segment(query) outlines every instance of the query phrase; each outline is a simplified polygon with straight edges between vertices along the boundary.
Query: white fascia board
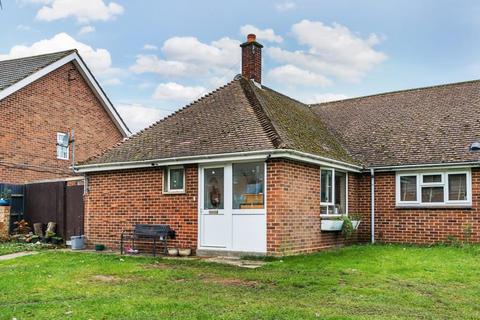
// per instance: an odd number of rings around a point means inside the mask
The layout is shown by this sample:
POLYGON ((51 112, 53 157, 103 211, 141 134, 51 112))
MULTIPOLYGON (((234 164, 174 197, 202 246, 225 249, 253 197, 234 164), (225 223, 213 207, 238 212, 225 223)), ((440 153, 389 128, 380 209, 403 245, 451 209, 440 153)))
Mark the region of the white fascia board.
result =
POLYGON ((77 53, 73 52, 27 77, 1 91, 0 92, 0 100, 1 100, 19 90, 30 84, 53 71, 68 63, 73 61, 86 81, 113 121, 124 137, 128 136, 130 132, 99 85, 88 68, 77 53))
POLYGON ((424 170, 431 170, 435 169, 439 170, 444 169, 450 169, 470 167, 476 167, 480 166, 480 161, 471 161, 467 162, 443 163, 418 164, 412 165, 405 165, 374 167, 368 167, 368 170, 372 169, 376 172, 397 171, 401 171, 424 170))
POLYGON ((328 167, 340 169, 351 172, 360 172, 362 168, 358 166, 335 160, 309 154, 293 150, 283 149, 275 149, 271 150, 266 150, 245 152, 192 156, 160 159, 143 161, 127 162, 108 163, 84 165, 75 166, 75 171, 81 173, 121 170, 165 166, 179 165, 196 163, 197 164, 228 162, 242 161, 265 160, 269 158, 282 158, 328 167))

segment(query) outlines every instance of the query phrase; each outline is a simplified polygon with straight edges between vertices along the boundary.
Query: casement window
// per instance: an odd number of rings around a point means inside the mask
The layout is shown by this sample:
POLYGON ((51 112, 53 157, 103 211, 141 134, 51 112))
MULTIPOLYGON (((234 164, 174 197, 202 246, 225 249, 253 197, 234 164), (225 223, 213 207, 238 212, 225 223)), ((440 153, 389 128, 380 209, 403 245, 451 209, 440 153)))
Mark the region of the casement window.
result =
POLYGON ((185 171, 184 167, 180 166, 176 166, 174 167, 168 167, 165 169, 164 180, 164 193, 181 193, 185 192, 185 171))
POLYGON ((425 207, 446 206, 471 206, 471 174, 470 170, 456 170, 454 171, 416 172, 406 173, 402 172, 396 173, 396 202, 397 206, 425 207))
POLYGON ((264 172, 265 166, 264 162, 255 162, 251 163, 233 163, 233 209, 264 209, 264 172))
POLYGON ((66 160, 70 159, 69 158, 69 135, 66 133, 62 133, 58 132, 57 134, 56 145, 57 155, 57 159, 66 160))
POLYGON ((321 211, 321 215, 338 214, 348 214, 348 202, 347 198, 348 184, 348 178, 347 173, 333 169, 321 169, 320 185, 321 211))

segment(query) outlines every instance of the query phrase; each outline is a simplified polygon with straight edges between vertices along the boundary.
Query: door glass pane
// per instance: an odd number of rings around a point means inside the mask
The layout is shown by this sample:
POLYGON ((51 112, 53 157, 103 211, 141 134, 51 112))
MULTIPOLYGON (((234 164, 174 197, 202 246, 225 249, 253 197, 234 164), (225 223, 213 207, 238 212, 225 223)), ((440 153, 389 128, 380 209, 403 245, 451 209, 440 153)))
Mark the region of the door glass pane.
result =
POLYGON ((449 200, 456 201, 466 201, 467 199, 466 182, 466 174, 449 174, 448 176, 449 190, 449 200))
POLYGON ((224 209, 224 168, 210 168, 204 170, 204 209, 224 209))
POLYGON ((422 187, 422 202, 427 203, 443 202, 444 200, 444 188, 442 187, 422 187))
POLYGON ((170 183, 169 190, 183 190, 184 178, 184 169, 182 168, 179 168, 175 169, 170 169, 169 173, 170 175, 170 183))
POLYGON ((257 162, 255 163, 245 163, 233 164, 233 209, 260 209, 264 208, 264 162, 257 162))
POLYGON ((423 183, 441 183, 442 181, 442 175, 440 174, 436 174, 434 175, 423 175, 423 183))
POLYGON ((417 201, 417 177, 415 176, 401 176, 400 179, 400 200, 403 201, 417 201))
POLYGON ((332 198, 332 171, 330 170, 321 170, 321 202, 326 203, 331 203, 333 199, 332 198))
POLYGON ((334 213, 337 214, 345 214, 346 212, 346 198, 347 194, 346 189, 346 173, 342 172, 335 171, 335 200, 334 213))

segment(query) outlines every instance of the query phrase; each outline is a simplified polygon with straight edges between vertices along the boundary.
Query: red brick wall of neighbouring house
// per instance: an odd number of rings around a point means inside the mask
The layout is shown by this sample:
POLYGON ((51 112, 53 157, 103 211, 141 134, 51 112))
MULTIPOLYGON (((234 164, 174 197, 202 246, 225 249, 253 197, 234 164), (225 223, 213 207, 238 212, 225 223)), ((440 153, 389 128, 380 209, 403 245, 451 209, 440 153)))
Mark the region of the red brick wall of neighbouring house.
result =
MULTIPOLYGON (((267 253, 276 255, 305 253, 318 251, 322 249, 338 246, 344 244, 344 239, 339 232, 321 232, 320 201, 320 167, 285 160, 273 160, 268 163, 267 172, 267 253)), ((362 182, 364 177, 349 173, 349 187, 348 198, 349 212, 359 212, 366 209, 362 197, 366 190, 362 182)), ((368 225, 361 225, 360 231, 351 238, 351 242, 365 240, 365 234, 369 232, 368 225)))
POLYGON ((92 174, 88 176, 88 192, 85 198, 85 234, 90 245, 97 243, 105 244, 109 248, 118 250, 121 231, 132 228, 136 224, 168 224, 176 231, 177 237, 175 241, 171 241, 169 245, 197 249, 198 191, 198 170, 196 165, 186 167, 185 179, 186 183, 186 192, 182 194, 162 194, 163 172, 161 168, 142 169, 92 174))
POLYGON ((76 160, 80 161, 97 154, 122 140, 122 135, 72 62, 52 72, 5 98, 0 101, 0 108, 2 116, 0 123, 0 182, 21 183, 37 180, 59 178, 70 176, 71 172, 68 168, 71 164, 71 160, 57 160, 56 153, 56 132, 68 132, 74 127, 76 140, 76 160))
POLYGON ((430 244, 440 242, 447 242, 450 236, 462 241, 468 240, 475 242, 480 242, 480 216, 479 207, 480 185, 480 169, 472 169, 472 209, 396 209, 395 194, 395 173, 375 173, 375 207, 376 217, 375 228, 376 240, 380 242, 393 243, 401 243, 430 244), (471 225, 472 231, 470 239, 465 238, 465 228, 471 225))

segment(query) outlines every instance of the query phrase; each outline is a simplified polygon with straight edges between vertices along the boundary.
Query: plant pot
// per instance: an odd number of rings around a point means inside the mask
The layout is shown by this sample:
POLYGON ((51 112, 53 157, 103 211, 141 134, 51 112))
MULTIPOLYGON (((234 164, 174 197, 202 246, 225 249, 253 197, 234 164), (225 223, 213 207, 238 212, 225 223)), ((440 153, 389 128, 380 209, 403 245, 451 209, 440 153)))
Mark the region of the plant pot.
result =
POLYGON ((168 251, 168 255, 171 256, 178 256, 179 252, 180 251, 176 248, 168 248, 167 251, 168 251))
POLYGON ((343 222, 342 220, 321 220, 321 230, 324 231, 340 231, 342 230, 343 222))
POLYGON ((105 245, 101 244, 95 244, 95 251, 101 251, 105 250, 105 245))
POLYGON ((51 243, 55 245, 58 245, 62 243, 63 241, 63 239, 53 238, 51 238, 51 243))
POLYGON ((179 255, 183 257, 188 256, 191 254, 191 249, 189 248, 187 249, 178 249, 178 251, 179 255))
POLYGON ((354 230, 357 230, 361 221, 362 220, 351 220, 352 225, 354 230))

